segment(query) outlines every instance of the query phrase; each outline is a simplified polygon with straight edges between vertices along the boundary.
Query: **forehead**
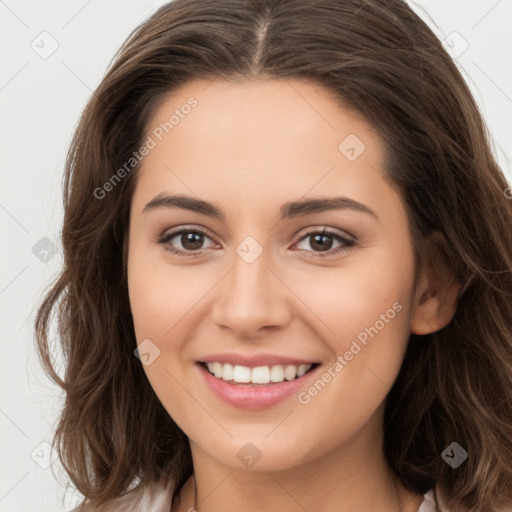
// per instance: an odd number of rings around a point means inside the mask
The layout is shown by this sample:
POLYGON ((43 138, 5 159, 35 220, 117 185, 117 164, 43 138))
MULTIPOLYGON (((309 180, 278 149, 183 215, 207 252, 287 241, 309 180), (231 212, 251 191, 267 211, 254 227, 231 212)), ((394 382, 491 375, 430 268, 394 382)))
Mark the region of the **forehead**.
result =
POLYGON ((357 150, 361 150, 363 144, 372 152, 380 142, 378 134, 361 116, 345 108, 331 91, 314 82, 295 79, 258 79, 254 80, 224 81, 220 80, 207 81, 197 80, 186 84, 168 95, 154 114, 146 127, 148 134, 152 133, 158 138, 172 139, 174 144, 197 143, 197 149, 208 148, 229 149, 231 155, 241 153, 244 158, 252 155, 260 157, 271 155, 273 160, 280 154, 289 157, 283 150, 292 148, 302 156, 318 156, 318 149, 330 149, 329 153, 338 156, 339 144, 350 134, 353 140, 359 139, 357 150), (195 107, 188 107, 193 102, 195 107))
POLYGON ((232 203, 255 200, 259 196, 278 201, 306 195, 331 194, 334 190, 377 200, 378 189, 384 187, 383 172, 384 147, 377 131, 360 116, 344 108, 331 92, 318 84, 296 79, 277 80, 260 79, 255 80, 225 81, 221 80, 189 82, 167 96, 153 115, 146 128, 146 136, 153 140, 154 146, 143 159, 137 193, 155 194, 173 189, 203 197, 228 194, 232 203))

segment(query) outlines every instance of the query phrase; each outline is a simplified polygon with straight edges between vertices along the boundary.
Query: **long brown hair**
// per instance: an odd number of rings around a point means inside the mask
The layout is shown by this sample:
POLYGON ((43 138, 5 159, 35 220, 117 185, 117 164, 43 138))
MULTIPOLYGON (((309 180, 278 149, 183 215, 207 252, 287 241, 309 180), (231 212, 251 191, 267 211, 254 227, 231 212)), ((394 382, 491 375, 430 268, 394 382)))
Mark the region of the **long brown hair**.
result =
POLYGON ((149 118, 167 94, 192 79, 301 78, 326 86, 344 106, 364 116, 378 131, 386 145, 386 175, 400 191, 409 214, 417 266, 436 274, 446 267, 461 284, 455 316, 448 326, 428 336, 411 335, 401 370, 387 398, 385 414, 385 453, 390 465, 407 488, 421 494, 437 485, 451 511, 488 511, 512 500, 512 202, 505 193, 508 184, 492 153, 487 129, 462 75, 435 35, 403 0, 176 0, 160 8, 129 36, 85 108, 68 153, 64 178, 63 269, 40 306, 35 325, 38 348, 45 368, 65 392, 65 401, 54 441, 69 478, 85 498, 83 503, 98 508, 132 489, 172 478, 177 484, 175 494, 193 470, 188 439, 168 415, 149 384, 139 360, 132 354, 136 344, 127 290, 125 262, 129 207, 136 181, 138 163, 107 193, 97 193, 141 146, 149 118), (54 367, 48 331, 56 309, 60 343, 66 364, 61 378, 54 367), (468 452, 467 461, 453 470, 440 455, 454 440, 468 452))

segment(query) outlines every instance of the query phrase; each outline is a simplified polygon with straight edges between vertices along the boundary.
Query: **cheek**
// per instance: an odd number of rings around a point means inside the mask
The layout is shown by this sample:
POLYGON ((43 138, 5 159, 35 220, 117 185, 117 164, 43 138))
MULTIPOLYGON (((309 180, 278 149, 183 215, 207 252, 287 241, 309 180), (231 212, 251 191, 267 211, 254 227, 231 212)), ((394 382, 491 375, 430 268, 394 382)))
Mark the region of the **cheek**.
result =
POLYGON ((150 342, 146 349, 151 355, 150 364, 144 364, 143 369, 151 386, 158 398, 178 425, 188 431, 187 427, 200 412, 190 405, 190 396, 181 383, 187 382, 188 375, 184 373, 184 367, 182 363, 183 353, 187 348, 187 333, 193 331, 194 305, 207 289, 205 283, 201 284, 199 279, 193 279, 193 272, 182 267, 172 268, 168 263, 148 260, 147 254, 134 247, 128 262, 128 283, 131 308, 137 344, 150 342))
POLYGON ((412 292, 414 272, 412 259, 405 253, 399 256, 383 247, 368 253, 364 258, 355 258, 341 268, 317 268, 309 272, 303 272, 300 279, 295 280, 294 292, 301 297, 315 316, 324 326, 321 330, 333 351, 340 354, 349 349, 352 340, 358 339, 363 343, 369 336, 367 329, 376 325, 380 338, 389 338, 389 344, 403 343, 395 335, 408 330, 408 314, 412 292))
POLYGON ((364 262, 360 260, 349 268, 339 269, 328 278, 316 281, 316 286, 312 287, 313 281, 305 280, 303 293, 308 289, 308 304, 329 328, 329 334, 324 338, 332 353, 331 363, 310 388, 304 390, 299 401, 310 413, 314 410, 322 414, 328 411, 329 420, 325 425, 335 439, 341 436, 338 426, 343 425, 343 436, 351 435, 380 407, 399 372, 409 337, 409 321, 413 286, 414 266, 412 254, 406 246, 396 251, 383 248, 375 251, 364 262))
POLYGON ((196 266, 172 265, 165 258, 165 254, 160 254, 158 258, 150 257, 149 251, 144 252, 135 246, 129 256, 128 265, 128 284, 131 309, 138 341, 143 337, 154 337, 159 340, 168 339, 178 323, 185 317, 193 313, 193 307, 200 299, 206 295, 211 285, 206 280, 208 272, 200 272, 196 266))
MULTIPOLYGON (((285 283, 293 283, 290 307, 297 313, 295 325, 307 332, 314 331, 319 342, 332 353, 332 363, 311 387, 302 390, 302 402, 295 396, 293 404, 293 422, 286 423, 286 428, 273 430, 272 436, 259 442, 266 453, 293 453, 294 457, 312 459, 354 435, 371 417, 381 405, 399 371, 408 338, 408 321, 413 273, 412 258, 403 246, 394 250, 382 248, 367 251, 366 255, 338 268, 301 265, 300 271, 292 266, 279 268, 279 273, 285 283), (309 432, 323 432, 318 438, 312 439, 309 432)), ((130 301, 138 343, 146 338, 154 339, 161 349, 161 355, 153 364, 144 368, 153 389, 174 420, 190 438, 200 444, 211 438, 216 446, 222 446, 223 457, 237 452, 240 439, 262 438, 261 427, 250 422, 243 422, 235 413, 222 419, 236 438, 228 441, 218 425, 190 395, 192 389, 179 383, 193 383, 193 375, 187 365, 189 348, 194 339, 206 339, 215 326, 207 320, 218 291, 216 287, 226 269, 205 265, 171 265, 163 259, 150 261, 146 255, 134 248, 128 263, 130 301)), ((281 286, 274 293, 284 293, 281 286)), ((265 428, 265 435, 274 427, 265 428)))
POLYGON ((308 306, 322 322, 316 322, 331 353, 331 362, 311 388, 305 390, 298 401, 311 411, 328 411, 331 416, 325 427, 332 428, 333 437, 340 435, 337 430, 339 425, 344 425, 346 434, 352 429, 356 430, 382 404, 400 369, 409 337, 409 323, 414 272, 413 256, 406 246, 395 251, 384 247, 367 253, 368 257, 342 269, 334 269, 323 276, 317 272, 312 276, 305 275, 297 294, 307 298, 308 306))

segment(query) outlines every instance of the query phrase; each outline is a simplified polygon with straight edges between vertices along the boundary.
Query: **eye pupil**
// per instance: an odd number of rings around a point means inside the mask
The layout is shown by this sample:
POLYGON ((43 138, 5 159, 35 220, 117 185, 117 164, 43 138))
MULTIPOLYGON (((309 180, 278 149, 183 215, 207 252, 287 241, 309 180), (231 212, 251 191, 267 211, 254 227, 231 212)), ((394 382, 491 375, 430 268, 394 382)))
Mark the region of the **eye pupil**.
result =
POLYGON ((200 248, 203 242, 201 234, 188 232, 189 233, 183 233, 181 238, 181 242, 184 248, 187 249, 192 250, 200 248))
POLYGON ((315 248, 315 244, 320 250, 328 250, 331 248, 332 244, 332 237, 329 235, 317 234, 313 236, 313 237, 311 245, 312 248, 315 248))
MULTIPOLYGON (((203 250, 203 244, 208 235, 200 231, 183 229, 179 231, 163 236, 159 243, 164 244, 166 250, 182 256, 187 254, 192 255, 193 252, 201 254, 203 250), (182 248, 177 248, 171 240, 178 238, 182 248)), ((318 256, 324 256, 332 254, 337 254, 347 250, 356 245, 352 241, 340 235, 325 230, 320 232, 311 232, 303 236, 299 242, 307 244, 306 240, 309 240, 309 246, 313 253, 318 253, 318 256), (335 240, 341 244, 340 249, 333 251, 331 250, 335 240)), ((311 252, 306 249, 307 252, 311 252)))

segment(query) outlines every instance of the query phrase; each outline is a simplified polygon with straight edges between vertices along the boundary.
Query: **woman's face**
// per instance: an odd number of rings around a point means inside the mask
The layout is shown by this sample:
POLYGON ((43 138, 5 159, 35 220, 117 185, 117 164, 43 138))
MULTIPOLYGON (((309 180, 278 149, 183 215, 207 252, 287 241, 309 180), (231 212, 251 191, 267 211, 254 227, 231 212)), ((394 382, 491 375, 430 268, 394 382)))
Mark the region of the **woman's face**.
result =
POLYGON ((167 98, 147 126, 146 149, 131 207, 128 260, 129 291, 137 341, 148 380, 167 411, 192 442, 193 450, 230 467, 276 470, 292 467, 335 451, 348 451, 357 437, 373 443, 380 434, 384 400, 400 369, 414 317, 414 262, 406 212, 400 196, 383 177, 383 146, 375 131, 359 117, 341 107, 323 87, 299 80, 223 82, 191 82, 167 98), (301 374, 313 364, 311 371, 293 379, 296 370, 301 374), (208 362, 216 376, 210 375, 204 362, 208 362))

